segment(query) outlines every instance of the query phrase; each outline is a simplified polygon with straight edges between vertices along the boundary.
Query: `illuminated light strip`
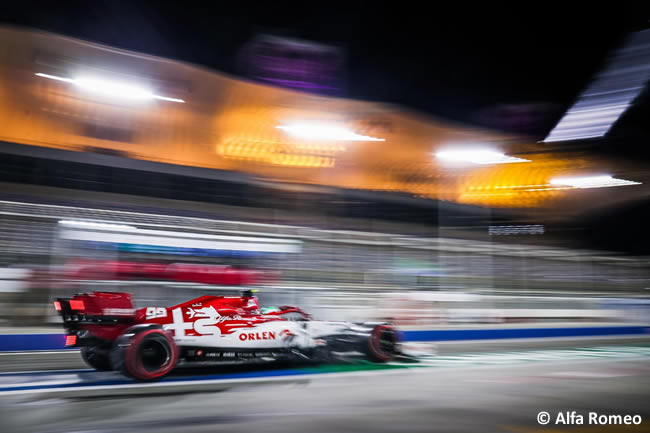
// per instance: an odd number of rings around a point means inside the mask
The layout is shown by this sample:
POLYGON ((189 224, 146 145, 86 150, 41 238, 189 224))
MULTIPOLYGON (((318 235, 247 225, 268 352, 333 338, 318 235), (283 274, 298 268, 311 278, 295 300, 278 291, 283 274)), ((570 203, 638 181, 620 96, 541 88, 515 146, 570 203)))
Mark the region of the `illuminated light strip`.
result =
POLYGON ((609 175, 597 175, 599 176, 577 177, 572 177, 554 178, 549 182, 553 185, 569 186, 573 188, 590 188, 613 187, 617 186, 640 185, 642 182, 638 182, 621 179, 616 179, 609 175))
POLYGON ((650 76, 650 29, 632 34, 623 47, 616 52, 612 60, 580 96, 576 102, 566 113, 543 141, 548 142, 565 141, 600 137, 606 134, 644 89, 650 76))
POLYGON ((509 156, 496 151, 485 149, 466 150, 458 150, 440 151, 435 154, 436 157, 447 161, 456 162, 465 162, 477 164, 489 164, 512 163, 530 162, 530 160, 509 156))
POLYGON ((83 228, 105 229, 110 230, 137 230, 137 228, 133 226, 118 224, 100 223, 88 221, 62 220, 59 220, 58 224, 83 228))
POLYGON ((96 232, 79 230, 63 230, 60 235, 62 239, 78 241, 89 241, 105 243, 127 244, 154 247, 188 248, 212 250, 245 251, 276 253, 300 253, 302 248, 300 242, 289 240, 283 240, 259 238, 254 238, 255 241, 242 241, 240 237, 231 237, 223 236, 224 239, 214 239, 210 237, 203 238, 199 236, 191 238, 178 236, 174 237, 170 236, 144 234, 140 231, 129 233, 96 232))
POLYGON ((542 184, 536 185, 533 184, 529 185, 518 185, 496 186, 471 186, 467 189, 472 190, 479 190, 500 189, 515 189, 528 188, 545 187, 549 187, 552 185, 548 184, 542 184))
POLYGON ((36 73, 35 75, 40 77, 47 78, 55 80, 67 82, 72 83, 74 83, 74 80, 69 78, 65 78, 47 74, 41 73, 36 73))
POLYGON ((546 187, 551 185, 549 184, 541 184, 537 185, 521 185, 501 186, 497 186, 493 188, 495 188, 502 189, 523 188, 527 188, 546 187))
POLYGON ((133 85, 94 78, 86 77, 82 77, 80 78, 75 78, 73 83, 84 90, 113 97, 119 97, 127 99, 149 99, 154 95, 148 89, 133 85))
POLYGON ((180 103, 186 103, 183 99, 168 97, 154 94, 146 88, 136 86, 107 80, 92 78, 68 78, 42 73, 35 73, 36 76, 65 82, 73 84, 87 91, 102 94, 109 96, 135 100, 140 99, 155 99, 180 103))
POLYGON ((544 140, 544 142, 549 142, 564 141, 599 137, 604 136, 623 113, 624 113, 631 104, 624 104, 626 105, 605 107, 596 109, 578 110, 577 109, 568 111, 558 124, 544 140), (611 113, 606 114, 590 114, 588 113, 596 110, 606 110, 611 113))
POLYGON ((275 126, 280 129, 296 137, 305 139, 316 140, 360 141, 386 141, 382 138, 377 138, 369 136, 357 134, 341 126, 334 124, 304 123, 296 123, 292 124, 275 126))
POLYGON ((464 194, 461 196, 466 197, 475 197, 496 196, 510 196, 519 194, 519 192, 509 192, 507 193, 486 193, 468 194, 464 194))
POLYGON ((150 95, 155 99, 156 99, 173 102, 181 103, 185 103, 185 101, 183 99, 167 97, 153 94, 155 95, 150 95))
POLYGON ((573 189, 573 187, 550 187, 546 188, 540 188, 526 189, 523 191, 545 191, 562 190, 573 189))

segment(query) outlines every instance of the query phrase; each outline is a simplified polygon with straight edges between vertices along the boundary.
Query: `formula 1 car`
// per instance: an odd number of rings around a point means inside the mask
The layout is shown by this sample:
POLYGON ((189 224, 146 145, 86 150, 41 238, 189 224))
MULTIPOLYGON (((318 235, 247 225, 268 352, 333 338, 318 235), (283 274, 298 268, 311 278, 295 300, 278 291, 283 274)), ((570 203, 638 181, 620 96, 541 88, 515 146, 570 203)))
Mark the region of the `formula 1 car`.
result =
POLYGON ((257 297, 249 289, 240 296, 204 296, 170 307, 148 307, 135 310, 129 293, 97 292, 76 295, 71 298, 60 298, 53 304, 61 315, 66 332, 65 346, 81 348, 81 356, 87 364, 98 370, 116 370, 137 380, 148 381, 161 378, 177 367, 202 367, 232 364, 262 363, 283 360, 324 361, 345 353, 357 354, 376 362, 388 362, 398 355, 400 345, 397 331, 387 323, 360 323, 315 321, 299 308, 287 306, 260 308, 257 297))

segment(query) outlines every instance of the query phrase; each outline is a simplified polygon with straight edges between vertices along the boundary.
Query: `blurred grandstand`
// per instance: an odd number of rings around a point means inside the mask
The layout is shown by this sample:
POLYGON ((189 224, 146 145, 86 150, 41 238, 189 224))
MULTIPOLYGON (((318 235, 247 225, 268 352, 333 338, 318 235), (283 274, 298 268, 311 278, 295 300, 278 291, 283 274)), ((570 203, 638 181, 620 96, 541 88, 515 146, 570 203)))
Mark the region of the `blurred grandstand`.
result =
POLYGON ((122 290, 134 293, 138 302, 172 304, 199 292, 237 293, 242 285, 262 288, 261 299, 269 303, 299 302, 323 318, 388 318, 407 325, 478 323, 640 321, 647 310, 646 286, 650 277, 647 259, 584 250, 440 237, 418 237, 407 234, 324 229, 303 226, 219 220, 194 217, 4 201, 0 203, 1 226, 0 248, 3 252, 3 319, 6 323, 38 325, 49 320, 49 301, 58 295, 89 290, 122 290))
POLYGON ((418 326, 496 323, 648 322, 650 277, 648 258, 590 249, 575 231, 577 217, 647 197, 648 171, 633 161, 607 160, 579 148, 548 145, 542 150, 531 139, 472 129, 381 104, 318 96, 246 82, 189 65, 39 32, 1 27, 0 40, 7 49, 0 52, 0 262, 0 320, 7 325, 41 325, 55 321, 48 305, 59 294, 91 290, 121 290, 135 293, 136 303, 172 304, 199 292, 231 293, 245 286, 260 287, 262 302, 299 304, 323 319, 390 319, 400 324, 418 326), (145 82, 157 91, 153 102, 137 104, 81 92, 72 85, 98 82, 74 77, 80 73, 145 82), (587 172, 603 166, 633 177, 617 195, 552 183, 558 175, 587 172), (435 159, 435 153, 457 143, 488 144, 500 148, 497 164, 452 168, 435 159), (351 128, 333 139, 313 141, 287 134, 296 119, 324 121, 351 128))

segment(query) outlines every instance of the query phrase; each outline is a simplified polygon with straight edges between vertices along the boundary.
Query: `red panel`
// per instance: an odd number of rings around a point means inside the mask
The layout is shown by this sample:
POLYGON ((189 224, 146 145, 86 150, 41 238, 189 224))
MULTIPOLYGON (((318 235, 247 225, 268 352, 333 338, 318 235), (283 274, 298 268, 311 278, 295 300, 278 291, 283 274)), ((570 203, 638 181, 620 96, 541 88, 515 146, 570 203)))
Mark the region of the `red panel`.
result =
POLYGON ((70 300, 69 302, 71 310, 84 310, 84 305, 83 301, 79 300, 70 300))

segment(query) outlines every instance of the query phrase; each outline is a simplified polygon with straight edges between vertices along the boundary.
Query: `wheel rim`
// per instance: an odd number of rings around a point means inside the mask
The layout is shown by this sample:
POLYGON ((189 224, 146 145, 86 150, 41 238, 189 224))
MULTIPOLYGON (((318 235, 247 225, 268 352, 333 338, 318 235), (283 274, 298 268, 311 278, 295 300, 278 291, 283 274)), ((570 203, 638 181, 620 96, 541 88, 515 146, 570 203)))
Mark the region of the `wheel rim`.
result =
POLYGON ((379 347, 382 352, 391 355, 393 354, 395 345, 395 339, 394 330, 390 329, 384 329, 380 331, 379 336, 379 347))
POLYGON ((391 327, 387 325, 381 325, 374 329, 371 338, 371 347, 376 356, 383 361, 388 361, 394 357, 397 340, 397 336, 395 330, 391 327))
POLYGON ((142 363, 142 367, 148 372, 156 372, 165 367, 169 362, 171 358, 171 352, 166 341, 159 339, 148 339, 143 341, 139 349, 139 356, 142 363))

